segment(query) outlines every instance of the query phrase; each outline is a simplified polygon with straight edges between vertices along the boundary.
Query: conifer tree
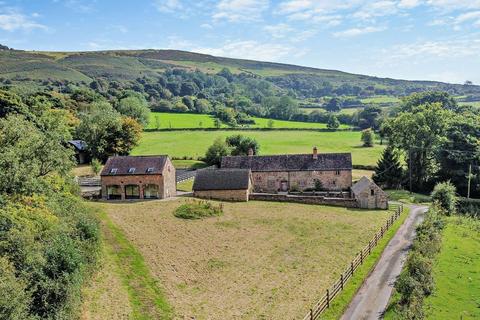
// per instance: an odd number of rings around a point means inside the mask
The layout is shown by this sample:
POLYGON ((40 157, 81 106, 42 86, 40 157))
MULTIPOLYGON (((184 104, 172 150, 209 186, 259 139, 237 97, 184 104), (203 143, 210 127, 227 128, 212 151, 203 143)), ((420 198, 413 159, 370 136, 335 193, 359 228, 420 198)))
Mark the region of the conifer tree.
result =
POLYGON ((382 155, 381 159, 378 160, 373 177, 374 182, 383 187, 388 188, 399 188, 401 184, 403 175, 403 169, 399 159, 398 153, 391 147, 387 147, 384 151, 382 155))

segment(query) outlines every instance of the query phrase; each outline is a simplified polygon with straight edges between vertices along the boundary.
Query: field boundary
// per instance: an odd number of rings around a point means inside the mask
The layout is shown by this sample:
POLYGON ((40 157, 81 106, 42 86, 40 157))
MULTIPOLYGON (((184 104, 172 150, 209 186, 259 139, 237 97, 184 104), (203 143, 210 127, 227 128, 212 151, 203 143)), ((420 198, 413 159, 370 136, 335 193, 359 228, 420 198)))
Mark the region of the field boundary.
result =
POLYGON ((393 225, 395 221, 399 218, 403 211, 403 203, 393 207, 394 212, 388 219, 385 224, 381 226, 380 230, 376 232, 373 238, 369 242, 355 257, 345 271, 341 273, 340 277, 326 292, 310 310, 304 317, 303 320, 313 320, 318 319, 321 314, 330 307, 330 304, 335 297, 343 290, 345 285, 349 279, 353 277, 354 272, 362 265, 366 257, 368 257, 371 253, 373 248, 377 246, 379 240, 382 239, 387 230, 393 225))
POLYGON ((357 127, 343 128, 334 129, 322 128, 267 128, 237 127, 232 127, 228 128, 162 128, 158 129, 152 128, 144 128, 143 131, 146 132, 158 132, 181 131, 306 131, 329 132, 336 132, 361 131, 361 129, 357 127))

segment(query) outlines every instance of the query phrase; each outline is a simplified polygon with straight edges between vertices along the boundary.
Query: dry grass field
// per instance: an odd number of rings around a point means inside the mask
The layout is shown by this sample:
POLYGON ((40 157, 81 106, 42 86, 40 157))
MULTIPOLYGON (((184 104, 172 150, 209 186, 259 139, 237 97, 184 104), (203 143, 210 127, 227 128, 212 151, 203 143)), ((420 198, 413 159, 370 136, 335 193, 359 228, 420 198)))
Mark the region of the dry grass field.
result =
POLYGON ((180 198, 175 200, 128 203, 98 203, 101 210, 106 212, 110 220, 124 233, 126 238, 141 253, 149 270, 163 291, 176 319, 290 319, 302 317, 317 297, 321 296, 357 252, 364 246, 390 213, 386 211, 368 211, 320 206, 268 202, 224 203, 225 215, 201 220, 184 220, 173 217, 172 211, 189 198, 180 198))

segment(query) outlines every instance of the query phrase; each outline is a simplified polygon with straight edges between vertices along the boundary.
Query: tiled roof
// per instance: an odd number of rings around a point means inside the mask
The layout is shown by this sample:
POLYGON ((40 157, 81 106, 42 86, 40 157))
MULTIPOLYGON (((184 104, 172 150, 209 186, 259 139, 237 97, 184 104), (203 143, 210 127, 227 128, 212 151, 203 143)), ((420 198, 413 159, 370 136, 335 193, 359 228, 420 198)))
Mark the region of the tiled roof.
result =
POLYGON ((206 169, 202 170, 198 170, 195 179, 193 186, 193 191, 220 190, 244 190, 248 189, 249 185, 250 175, 250 170, 240 169, 206 169))
POLYGON ((161 174, 167 160, 168 156, 164 155, 157 156, 117 156, 109 157, 101 173, 102 176, 125 175, 134 175, 157 174, 161 174), (128 171, 133 168, 134 169, 133 173, 128 171), (149 171, 150 167, 152 169, 149 171))
POLYGON ((230 156, 222 158, 221 168, 229 168, 250 169, 254 172, 263 171, 301 171, 324 170, 352 170, 352 161, 350 153, 324 153, 317 155, 317 159, 314 159, 312 154, 273 155, 269 156, 230 156))

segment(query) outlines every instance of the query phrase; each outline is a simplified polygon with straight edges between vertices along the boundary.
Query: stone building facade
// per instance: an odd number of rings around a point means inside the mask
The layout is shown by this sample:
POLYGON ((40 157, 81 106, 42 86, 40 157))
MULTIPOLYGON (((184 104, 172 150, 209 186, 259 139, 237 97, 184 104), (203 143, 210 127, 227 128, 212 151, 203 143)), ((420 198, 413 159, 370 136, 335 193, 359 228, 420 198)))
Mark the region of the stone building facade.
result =
POLYGON ((250 170, 238 169, 206 169, 197 171, 193 187, 194 196, 199 198, 208 199, 212 199, 230 201, 248 201, 252 186, 251 174, 250 170))
POLYGON ((102 198, 106 200, 122 200, 145 199, 162 199, 176 196, 176 174, 175 169, 170 159, 165 155, 160 156, 124 156, 110 157, 107 161, 101 173, 102 198))
POLYGON ((368 178, 364 176, 357 182, 353 185, 351 189, 352 197, 356 199, 358 203, 359 208, 372 209, 388 209, 388 196, 381 188, 368 178))
POLYGON ((312 154, 275 155, 271 156, 257 156, 250 154, 247 156, 231 156, 222 158, 221 167, 223 169, 233 168, 240 169, 249 169, 252 173, 253 191, 260 193, 269 193, 284 192, 296 190, 301 191, 314 189, 320 182, 322 190, 336 191, 345 190, 349 190, 352 185, 352 162, 350 153, 325 153, 319 154, 315 147, 312 154))

